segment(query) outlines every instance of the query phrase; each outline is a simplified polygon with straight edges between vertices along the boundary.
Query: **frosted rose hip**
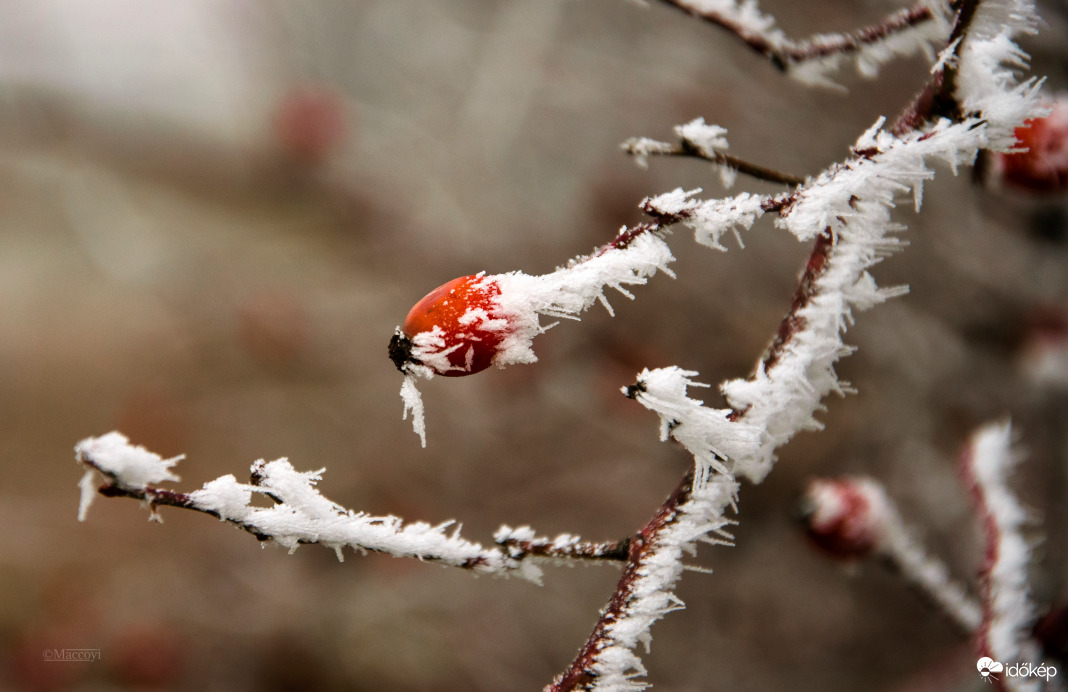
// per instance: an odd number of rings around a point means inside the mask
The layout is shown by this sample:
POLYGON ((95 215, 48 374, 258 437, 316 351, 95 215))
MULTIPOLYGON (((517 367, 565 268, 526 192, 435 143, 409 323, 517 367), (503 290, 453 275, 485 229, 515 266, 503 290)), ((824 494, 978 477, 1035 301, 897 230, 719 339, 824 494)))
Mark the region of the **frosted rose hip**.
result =
POLYGON ((802 504, 801 519, 810 538, 815 545, 832 555, 841 558, 854 558, 866 556, 879 548, 882 540, 881 519, 883 514, 877 494, 868 483, 858 479, 843 478, 827 480, 815 480, 809 483, 802 504))
POLYGON ((1027 121, 1024 126, 1016 128, 1015 133, 1018 146, 1027 150, 1001 155, 1001 173, 1006 181, 1018 187, 1038 192, 1054 192, 1068 187, 1068 97, 1063 96, 1049 104, 1051 111, 1047 116, 1027 121))
POLYGON ((506 320, 500 316, 496 298, 501 292, 496 282, 480 274, 459 277, 431 291, 410 310, 403 325, 390 341, 389 356, 402 372, 406 372, 411 364, 424 365, 443 376, 461 376, 473 374, 486 369, 491 365, 506 334, 506 320))

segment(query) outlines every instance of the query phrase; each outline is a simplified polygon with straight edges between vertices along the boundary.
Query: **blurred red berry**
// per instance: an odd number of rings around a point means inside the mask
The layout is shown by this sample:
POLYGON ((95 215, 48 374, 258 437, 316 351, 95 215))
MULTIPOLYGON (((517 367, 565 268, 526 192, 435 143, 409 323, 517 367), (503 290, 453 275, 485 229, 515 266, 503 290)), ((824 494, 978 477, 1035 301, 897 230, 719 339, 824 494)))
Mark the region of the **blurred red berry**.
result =
MULTIPOLYGON (((0 669, 0 673, 4 673, 4 668, 11 684, 17 689, 29 692, 58 692, 75 688, 79 682, 83 682, 95 672, 90 662, 62 660, 63 652, 69 641, 57 636, 57 628, 48 628, 41 631, 32 633, 10 643, 6 652, 7 664, 0 669)), ((81 646, 85 643, 79 640, 76 646, 81 646)))
POLYGON ((878 548, 882 538, 880 525, 881 508, 877 506, 881 497, 877 491, 873 493, 870 483, 862 479, 843 478, 830 480, 815 480, 808 485, 802 503, 801 518, 809 537, 819 548, 836 557, 845 558, 866 557, 878 548))
POLYGON ((1026 316, 1022 326, 1016 355, 1018 364, 1029 379, 1036 383, 1061 387, 1068 385, 1068 313, 1060 306, 1052 305, 1032 309, 1026 316))
POLYGON ((1061 605, 1053 608, 1037 621, 1034 627, 1035 636, 1042 646, 1045 656, 1056 659, 1062 666, 1068 664, 1068 606, 1061 605))
POLYGON ((310 346, 312 328, 306 308, 297 295, 290 291, 263 289, 249 296, 239 307, 236 324, 238 341, 250 356, 266 366, 281 367, 293 365, 310 346))
POLYGON ((1051 192, 1068 188, 1068 97, 1063 96, 1049 104, 1051 111, 1047 116, 1031 120, 1015 130, 1018 147, 1028 150, 1000 155, 1001 171, 1005 181, 1018 187, 1038 192, 1051 192))
POLYGON ((429 366, 436 374, 447 376, 463 376, 483 371, 491 365, 507 332, 503 327, 495 297, 501 294, 496 282, 481 275, 470 275, 455 279, 431 291, 410 310, 401 329, 391 340, 389 352, 391 358, 401 371, 405 371, 410 363, 429 366))
POLYGON ((348 129, 344 104, 336 93, 324 87, 299 86, 284 94, 277 107, 274 122, 275 133, 284 152, 294 160, 307 164, 319 163, 342 144, 346 138, 348 129))
POLYGON ((185 666, 184 647, 180 636, 168 623, 156 622, 132 623, 121 629, 108 648, 108 665, 115 677, 127 685, 139 687, 157 688, 174 686, 181 676, 185 666))

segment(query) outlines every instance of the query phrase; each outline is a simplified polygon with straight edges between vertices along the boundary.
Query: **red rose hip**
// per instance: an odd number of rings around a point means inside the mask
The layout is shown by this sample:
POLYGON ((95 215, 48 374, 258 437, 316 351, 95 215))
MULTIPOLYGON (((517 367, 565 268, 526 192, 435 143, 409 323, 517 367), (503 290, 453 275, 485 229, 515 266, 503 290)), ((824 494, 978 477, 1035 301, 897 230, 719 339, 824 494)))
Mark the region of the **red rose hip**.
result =
POLYGON ((870 483, 861 479, 841 478, 811 481, 806 490, 799 516, 809 537, 816 546, 835 557, 848 559, 864 557, 878 550, 882 542, 882 530, 881 525, 884 515, 884 504, 879 493, 870 483))
POLYGON ((1001 168, 1004 179, 1017 187, 1040 193, 1056 192, 1068 188, 1068 97, 1062 96, 1049 104, 1051 110, 1047 116, 1029 120, 1023 126, 1016 128, 1015 133, 1018 147, 1026 150, 1001 155, 1001 168))
POLYGON ((433 290, 418 302, 409 312, 402 327, 392 337, 389 347, 390 358, 402 372, 408 372, 412 365, 428 366, 435 374, 446 376, 461 376, 473 374, 486 369, 491 365, 507 332, 507 319, 501 316, 496 298, 501 292, 496 282, 481 274, 457 278, 433 290))

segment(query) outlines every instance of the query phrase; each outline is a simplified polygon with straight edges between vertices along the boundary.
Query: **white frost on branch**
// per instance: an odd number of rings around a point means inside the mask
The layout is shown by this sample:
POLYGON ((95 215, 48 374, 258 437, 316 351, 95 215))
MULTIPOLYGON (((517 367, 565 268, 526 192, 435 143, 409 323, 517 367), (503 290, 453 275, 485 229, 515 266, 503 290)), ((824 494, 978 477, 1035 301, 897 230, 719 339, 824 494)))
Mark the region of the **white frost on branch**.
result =
MULTIPOLYGON (((729 143, 726 138, 727 130, 720 126, 712 124, 706 124, 703 118, 698 118, 683 125, 675 126, 675 132, 686 145, 693 148, 704 158, 712 160, 729 149, 729 143)), ((732 187, 737 177, 737 171, 728 165, 719 165, 719 172, 722 184, 726 189, 732 187)))
POLYGON ((689 378, 696 373, 673 367, 641 372, 635 385, 624 389, 624 393, 661 416, 661 437, 674 439, 694 454, 696 464, 692 482, 685 500, 671 510, 646 544, 639 546, 640 555, 624 578, 630 577, 617 610, 606 617, 605 628, 588 668, 595 676, 591 689, 600 692, 635 692, 648 686, 639 679, 647 673, 636 650, 641 644, 648 650, 651 639, 650 630, 654 622, 685 605, 673 592, 685 569, 684 559, 695 554, 698 543, 733 544, 733 539, 726 529, 735 522, 727 518, 728 511, 735 511, 738 485, 733 469, 735 456, 754 446, 759 431, 751 426, 728 421, 729 411, 710 409, 686 396, 687 387, 700 385, 689 378))
POLYGON ((755 0, 669 0, 673 4, 723 26, 765 54, 776 56, 788 75, 809 86, 838 87, 833 77, 852 62, 860 76, 873 79, 882 65, 896 58, 922 53, 934 61, 934 46, 943 44, 951 31, 945 1, 927 0, 919 4, 927 9, 929 17, 915 23, 909 21, 910 9, 903 9, 884 18, 881 25, 886 30, 879 30, 878 26, 842 34, 818 34, 802 40, 792 40, 776 27, 774 18, 760 11, 755 0))
POLYGON ((775 26, 775 17, 762 13, 759 9, 756 0, 693 0, 679 0, 675 4, 701 15, 713 15, 736 27, 746 35, 761 36, 773 45, 778 46, 787 41, 784 33, 775 26))
POLYGON ((686 391, 690 387, 706 387, 710 386, 691 380, 698 373, 673 366, 654 370, 645 369, 637 377, 636 384, 622 391, 659 416, 661 422, 660 433, 662 442, 672 438, 693 455, 696 461, 694 486, 698 491, 714 472, 719 474, 734 473, 746 474, 746 468, 738 466, 737 460, 744 460, 759 443, 760 429, 752 425, 730 421, 730 409, 714 409, 704 406, 702 401, 689 398, 686 391))
POLYGON ((933 75, 950 68, 956 69, 959 62, 957 53, 957 49, 962 39, 957 38, 940 51, 935 62, 932 66, 930 72, 933 75))
MULTIPOLYGON (((943 161, 956 173, 959 165, 973 162, 980 149, 1010 147, 1014 129, 1042 108, 1033 79, 1017 85, 1014 70, 1022 63, 1022 52, 1007 37, 1011 26, 986 39, 970 36, 961 57, 961 75, 975 71, 970 62, 980 60, 987 74, 982 83, 983 95, 973 95, 971 102, 985 109, 957 124, 943 119, 926 129, 897 136, 883 129, 881 118, 855 143, 856 158, 833 166, 801 187, 775 223, 802 240, 812 240, 829 229, 835 240, 829 263, 814 283, 812 300, 795 315, 802 327, 787 343, 770 373, 761 366, 752 378, 724 383, 722 389, 733 409, 746 411, 746 421, 766 429, 765 441, 741 471, 757 482, 764 477, 774 462, 774 451, 799 431, 821 427, 813 416, 826 393, 844 391, 833 370, 833 363, 848 351, 840 336, 853 319, 853 310, 862 310, 906 291, 902 288, 879 289, 867 270, 901 245, 892 234, 903 228, 891 221, 890 212, 902 192, 911 192, 918 209, 922 199, 922 184, 935 175, 928 162, 943 161)), ((1020 20, 1019 30, 1030 30, 1030 17, 1022 11, 1011 16, 1020 20)), ((987 5, 983 3, 975 21, 984 24, 987 5)), ((714 239, 716 231, 704 231, 714 239)))
MULTIPOLYGON (((972 483, 987 541, 986 557, 987 563, 984 567, 984 617, 981 637, 985 655, 1004 662, 1035 662, 1038 657, 1038 648, 1030 635, 1035 615, 1035 607, 1031 601, 1028 573, 1031 560, 1031 549, 1021 531, 1029 519, 1026 511, 1019 503, 1008 486, 1008 480, 1018 460, 1011 447, 1011 425, 1007 422, 986 425, 973 434, 963 456, 965 471, 972 483)), ((1005 682, 1014 690, 1038 690, 1040 686, 1036 679, 1005 677, 1005 682)))
POLYGON ((757 195, 746 192, 725 199, 699 200, 694 197, 702 191, 698 189, 688 191, 678 188, 673 191, 645 200, 641 206, 652 213, 679 217, 682 224, 694 230, 696 242, 718 250, 726 250, 720 241, 727 232, 733 233, 741 246, 742 243, 738 230, 748 230, 765 213, 764 204, 773 198, 763 195, 757 195))
POLYGON ((863 310, 907 291, 903 288, 880 289, 867 270, 898 246, 898 240, 890 235, 901 227, 891 222, 889 207, 901 187, 895 176, 884 176, 877 166, 871 166, 865 176, 850 176, 850 167, 837 167, 833 170, 849 179, 845 183, 830 173, 799 189, 798 201, 787 216, 778 220, 783 225, 794 223, 793 232, 813 238, 830 228, 834 241, 824 268, 812 283, 808 300, 791 317, 796 330, 781 346, 774 367, 767 368, 763 360, 752 377, 725 382, 721 387, 732 409, 745 412, 744 421, 763 430, 760 445, 750 450, 745 457, 736 460, 739 472, 757 483, 770 471, 775 459, 775 450, 800 431, 821 428, 814 415, 829 392, 844 393, 848 388, 838 381, 833 364, 851 350, 842 343, 842 334, 852 321, 854 310, 863 310), (838 195, 847 195, 846 209, 829 219, 832 211, 818 201, 835 209, 838 195))
POLYGON ((955 171, 960 164, 972 162, 980 149, 999 143, 1038 108, 1034 90, 1009 87, 1009 91, 987 100, 1009 121, 996 120, 983 113, 958 124, 942 120, 924 131, 895 136, 882 129, 881 119, 859 139, 854 149, 860 154, 849 162, 834 166, 799 189, 794 200, 775 222, 802 240, 811 240, 830 229, 835 242, 826 268, 815 281, 812 300, 795 314, 802 327, 787 341, 774 368, 768 371, 761 366, 752 378, 724 383, 722 389, 733 409, 746 411, 746 420, 767 430, 763 445, 750 461, 748 476, 755 481, 762 479, 774 462, 774 451, 799 431, 821 427, 813 416, 829 392, 845 392, 833 370, 834 362, 849 351, 840 337, 853 319, 853 310, 863 310, 907 291, 903 288, 880 289, 867 270, 901 245, 892 234, 903 228, 891 221, 890 212, 902 192, 911 192, 918 207, 922 199, 922 183, 934 176, 928 161, 941 160, 955 171), (1004 100, 1017 103, 1012 108, 1002 105, 1004 100))
MULTIPOLYGON (((605 293, 609 287, 629 299, 635 298, 626 287, 643 285, 659 271, 674 277, 669 267, 674 258, 666 242, 654 231, 638 232, 620 247, 605 247, 590 255, 577 257, 561 268, 545 275, 529 275, 518 271, 487 277, 497 283, 501 293, 494 299, 508 323, 506 336, 500 347, 495 363, 499 365, 530 363, 537 360, 532 348, 532 339, 556 324, 541 325, 541 315, 553 318, 579 319, 579 315, 599 301, 610 315, 615 315, 605 293)), ((621 238, 632 231, 622 229, 621 238)))
MULTIPOLYGON (((992 129, 1000 131, 1002 127, 993 125, 978 116, 955 124, 943 119, 926 129, 896 136, 884 129, 885 118, 878 119, 857 141, 853 150, 861 154, 847 162, 833 165, 804 187, 796 200, 776 221, 776 225, 789 231, 803 241, 812 240, 829 227, 836 230, 845 223, 880 223, 877 218, 865 218, 877 207, 885 210, 895 207, 901 193, 911 193, 916 210, 921 206, 923 183, 936 175, 929 165, 931 161, 943 161, 955 175, 961 165, 972 164, 979 150, 988 146, 992 129)), ((1018 121, 1007 127, 1012 130, 1018 121)))
POLYGON ((676 147, 670 143, 664 142, 646 137, 636 137, 628 139, 621 144, 621 148, 634 157, 637 164, 643 169, 648 168, 648 157, 655 155, 660 155, 669 154, 675 152, 676 147))
POLYGON ((1014 129, 1026 120, 1045 114, 1039 91, 1043 80, 1032 78, 1020 82, 1019 75, 1028 65, 1029 56, 1012 40, 1018 34, 1034 34, 1039 21, 1032 2, 1020 0, 985 0, 981 5, 970 30, 968 40, 961 46, 957 95, 965 111, 981 113, 989 125, 985 147, 997 151, 1007 151, 1016 145, 1014 129))
MULTIPOLYGON (((132 487, 141 487, 166 481, 178 481, 179 477, 171 472, 171 468, 184 458, 184 454, 166 460, 140 446, 130 445, 128 439, 120 433, 113 432, 94 438, 88 438, 78 443, 75 448, 77 460, 83 463, 85 459, 106 458, 109 472, 132 487)), ((95 474, 93 468, 88 467, 79 484, 81 495, 78 516, 79 521, 84 521, 91 503, 96 496, 96 489, 93 481, 95 474)))
POLYGON ((900 512, 881 484, 873 479, 864 477, 845 477, 832 479, 817 479, 810 482, 805 490, 806 516, 805 522, 811 537, 826 550, 839 557, 848 558, 878 554, 894 565, 908 583, 923 593, 966 632, 976 632, 982 620, 981 607, 967 592, 964 586, 952 579, 945 563, 928 552, 905 522, 900 512))
POLYGON ((721 126, 705 123, 704 118, 698 118, 685 124, 676 126, 675 131, 680 138, 706 156, 711 157, 717 152, 723 152, 729 149, 729 143, 726 138, 727 130, 721 126))
MULTIPOLYGON (((514 559, 497 548, 487 548, 461 537, 451 521, 436 525, 420 522, 406 523, 396 516, 374 516, 346 509, 321 495, 315 486, 323 471, 299 472, 285 458, 268 462, 258 461, 251 466, 255 484, 240 483, 230 474, 204 484, 201 489, 188 494, 170 493, 171 503, 212 515, 293 551, 303 543, 318 543, 333 549, 341 561, 343 548, 348 547, 361 552, 373 551, 467 568, 479 573, 515 576, 539 583, 542 571, 531 560, 514 559), (255 495, 268 497, 275 503, 267 508, 253 505, 255 495)), ((92 475, 103 475, 111 487, 133 497, 140 497, 150 504, 165 503, 164 491, 151 484, 178 478, 167 470, 178 459, 162 460, 158 455, 133 445, 121 433, 113 432, 100 437, 83 440, 75 448, 77 460, 86 467, 90 480, 82 484, 83 493, 79 519, 84 520, 87 505, 85 489, 93 490, 92 475)))
POLYGON ((905 579, 924 593, 957 623, 964 631, 976 631, 981 621, 981 608, 975 600, 968 596, 966 589, 958 582, 953 580, 945 563, 928 552, 905 523, 895 505, 889 498, 880 484, 869 480, 868 489, 879 512, 881 541, 878 550, 896 565, 905 579))
MULTIPOLYGON (((828 393, 847 391, 834 372, 835 361, 852 351, 842 342, 842 333, 852 322, 854 313, 906 292, 904 288, 880 289, 867 270, 901 245, 893 234, 903 229, 890 216, 901 193, 911 193, 917 209, 922 201, 922 184, 934 175, 928 163, 942 160, 955 172, 959 165, 973 162, 980 149, 1009 147, 1014 129, 1039 111, 1035 82, 1019 84, 1013 70, 1019 67, 1024 56, 1008 37, 1030 28, 1030 14, 1021 10, 1005 14, 1009 20, 995 35, 968 36, 961 55, 962 97, 983 106, 961 122, 940 121, 922 130, 896 135, 884 130, 882 118, 858 139, 852 160, 833 166, 798 188, 786 202, 775 224, 807 242, 829 232, 831 241, 822 268, 814 272, 799 308, 791 314, 790 333, 775 348, 772 362, 763 357, 752 377, 725 382, 721 388, 736 416, 708 408, 701 418, 695 412, 704 405, 685 396, 691 373, 676 368, 642 373, 647 381, 652 374, 656 395, 643 401, 643 380, 627 391, 662 416, 663 430, 695 455, 695 476, 706 476, 702 486, 695 483, 694 502, 727 482, 733 503, 736 473, 759 483, 773 467, 776 450, 801 430, 821 428, 814 415, 828 393), (727 434, 730 425, 744 425, 760 430, 748 446, 743 441, 749 433, 727 434), (981 69, 989 72, 971 88, 965 75, 981 69), (738 441, 741 449, 725 451, 723 440, 738 441)), ((682 567, 679 541, 659 541, 660 534, 669 534, 681 517, 672 517, 655 535, 652 553, 641 561, 665 566, 647 589, 661 599, 656 609, 631 608, 629 603, 618 616, 608 620, 611 631, 626 631, 627 637, 607 636, 592 668, 598 675, 595 690, 641 690, 646 686, 635 678, 645 673, 634 648, 648 641, 650 625, 664 613, 680 605, 671 593, 682 567)), ((681 189, 646 202, 648 208, 691 225, 714 248, 725 231, 748 226, 763 212, 763 202, 740 196, 724 201, 701 202, 681 189)), ((889 548, 900 551, 900 559, 921 578, 942 579, 921 553, 907 545, 903 534, 891 531, 886 538, 889 548)), ((723 494, 705 516, 722 518, 728 504, 723 494)), ((974 613, 962 600, 954 605, 963 621, 974 621, 974 613)), ((984 4, 979 7, 978 26, 990 25, 984 4)), ((702 523, 687 524, 688 536, 702 523)), ((1007 3, 1018 9, 1030 4, 1007 3)))
POLYGON ((698 118, 685 124, 676 126, 675 131, 681 142, 681 146, 644 137, 631 138, 621 143, 621 148, 634 157, 640 167, 647 168, 649 157, 655 155, 694 155, 707 160, 717 167, 724 187, 730 188, 737 178, 737 171, 722 158, 729 148, 729 143, 726 138, 727 130, 721 126, 705 123, 704 118, 698 118))
MULTIPOLYGON (((831 34, 817 35, 790 45, 789 49, 798 54, 822 54, 821 57, 787 62, 787 73, 805 85, 835 88, 839 86, 833 77, 851 62, 859 75, 866 79, 872 79, 876 77, 880 68, 894 59, 919 54, 926 56, 928 60, 935 60, 934 46, 944 43, 950 32, 950 25, 947 19, 944 2, 934 0, 926 3, 932 18, 902 30, 889 32, 877 40, 863 40, 856 34, 831 34), (854 47, 847 50, 837 48, 855 40, 854 47)), ((902 10, 887 17, 886 21, 891 23, 902 20, 907 16, 908 10, 902 10)))
POLYGON ((734 508, 738 485, 733 476, 728 474, 716 474, 674 510, 674 514, 664 528, 657 533, 634 569, 635 574, 620 612, 608 623, 590 670, 596 674, 591 690, 598 692, 637 692, 649 686, 636 678, 646 675, 646 670, 635 651, 640 644, 648 650, 651 641, 650 630, 655 622, 671 612, 684 608, 684 604, 673 592, 684 570, 684 558, 695 554, 698 542, 730 544, 732 539, 725 529, 735 523, 726 517, 727 511, 734 508), (710 534, 718 535, 719 539, 709 538, 710 534))

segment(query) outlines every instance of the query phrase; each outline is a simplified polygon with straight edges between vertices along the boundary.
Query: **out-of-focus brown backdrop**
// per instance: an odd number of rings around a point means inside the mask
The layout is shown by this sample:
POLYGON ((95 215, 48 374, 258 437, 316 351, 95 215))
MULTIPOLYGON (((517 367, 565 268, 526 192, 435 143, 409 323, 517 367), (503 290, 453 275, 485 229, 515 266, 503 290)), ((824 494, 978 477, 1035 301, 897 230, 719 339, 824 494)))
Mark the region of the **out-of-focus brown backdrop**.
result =
MULTIPOLYGON (((610 239, 622 224, 640 221, 640 198, 681 186, 723 195, 716 172, 697 162, 664 160, 641 171, 617 147, 631 135, 671 139, 672 126, 699 116, 728 128, 733 153, 801 175, 843 158, 850 143, 881 114, 894 116, 928 76, 922 59, 898 60, 871 83, 845 73, 846 91, 812 91, 786 80, 733 38, 664 7, 614 1, 456 0, 93 2, 7 0, 0 36, 0 688, 34 690, 101 689, 490 691, 538 689, 565 666, 587 635, 619 574, 613 567, 548 568, 543 587, 378 556, 345 556, 311 545, 289 555, 204 516, 167 510, 158 526, 132 501, 98 499, 84 524, 77 523, 75 442, 116 428, 161 455, 188 454, 178 468, 184 490, 228 472, 243 478, 254 459, 288 456, 298 469, 327 468, 321 490, 346 507, 434 522, 456 518, 469 538, 486 542, 501 523, 613 540, 637 529, 670 491, 689 459, 657 438, 657 421, 618 393, 641 368, 680 364, 712 383, 748 373, 785 310, 808 249, 766 223, 724 254, 698 247, 681 228, 672 238, 678 279, 659 276, 608 317, 600 308, 539 338, 537 364, 425 384, 429 446, 424 450, 401 415, 400 377, 386 357, 387 340, 414 301, 449 278, 481 270, 541 273, 610 239), (45 649, 99 648, 94 663, 46 663, 45 649)), ((1064 355, 1068 260, 1065 200, 981 189, 941 168, 919 214, 900 208, 910 247, 875 270, 881 284, 909 283, 912 293, 859 318, 847 341, 860 347, 838 370, 860 393, 827 402, 826 432, 798 436, 766 483, 742 488, 736 548, 705 548, 696 562, 716 573, 687 575, 679 592, 689 607, 655 626, 649 678, 662 690, 978 689, 971 645, 877 564, 844 569, 810 550, 791 520, 792 503, 809 476, 862 472, 884 480, 924 540, 967 579, 979 565, 978 533, 955 469, 956 450, 974 425, 1009 413, 1026 454, 1016 487, 1035 514, 1037 601, 1066 601, 1068 383, 1064 355)), ((792 36, 847 29, 882 16, 890 2, 761 3, 792 36)), ((1046 5, 1047 28, 1028 45, 1055 89, 1066 83, 1066 6, 1046 5)), ((736 189, 774 189, 741 178, 736 189)))

